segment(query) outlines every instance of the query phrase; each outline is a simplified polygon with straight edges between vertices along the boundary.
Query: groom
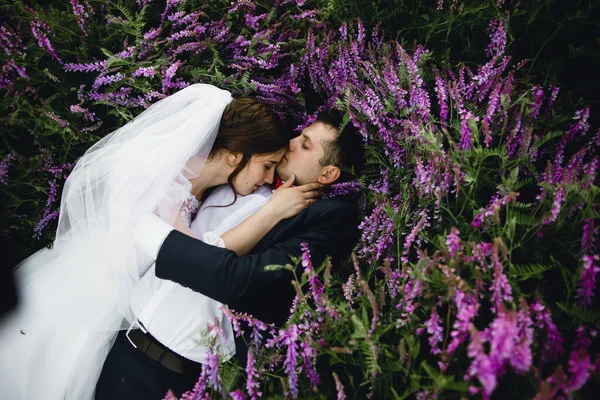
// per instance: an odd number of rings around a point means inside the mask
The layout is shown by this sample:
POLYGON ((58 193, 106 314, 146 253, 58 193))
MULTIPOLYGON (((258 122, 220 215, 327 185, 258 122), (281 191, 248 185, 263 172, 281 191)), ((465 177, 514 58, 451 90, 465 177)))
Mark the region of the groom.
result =
MULTIPOLYGON (((156 274, 159 278, 171 280, 223 303, 238 312, 247 312, 265 322, 281 325, 286 321, 296 291, 290 283, 294 276, 289 270, 264 271, 266 265, 291 263, 291 257, 298 257, 302 254, 301 243, 308 243, 313 264, 319 267, 327 255, 332 256, 334 262, 349 255, 351 249, 358 239, 358 207, 349 198, 338 197, 318 201, 297 216, 279 223, 261 240, 249 255, 240 257, 230 250, 208 245, 179 232, 169 228, 156 260, 156 274)), ((364 159, 360 137, 350 123, 342 133, 338 132, 339 120, 329 115, 321 115, 316 122, 308 127, 297 137, 291 140, 289 149, 277 168, 277 173, 284 182, 294 173, 297 185, 316 182, 326 185, 342 181, 346 175, 345 170, 352 168, 359 173, 364 159)))
MULTIPOLYGON (((358 237, 358 206, 350 199, 342 196, 320 200, 295 217, 280 222, 260 241, 250 254, 239 257, 232 251, 204 243, 178 231, 157 217, 145 222, 143 243, 145 252, 156 256, 156 277, 173 281, 227 305, 235 311, 248 313, 265 322, 281 326, 287 320, 295 292, 291 283, 294 274, 287 270, 265 271, 263 267, 274 264, 283 265, 291 262, 291 257, 298 257, 302 254, 301 243, 307 243, 311 253, 313 264, 319 267, 327 255, 331 255, 334 266, 340 259, 348 256, 358 237)), ((294 173, 297 185, 314 182, 326 185, 347 180, 346 170, 352 169, 359 174, 364 160, 361 139, 349 123, 343 132, 339 132, 340 120, 330 115, 320 115, 316 122, 303 130, 301 134, 290 142, 289 148, 277 169, 278 176, 285 181, 294 173)), ((172 367, 164 371, 158 366, 153 369, 154 379, 168 382, 168 387, 178 390, 172 367)), ((240 363, 245 366, 247 350, 244 340, 236 340, 235 349, 240 363)), ((170 363, 188 371, 191 377, 197 377, 197 371, 183 360, 183 364, 169 353, 170 363)), ((129 377, 136 379, 134 371, 123 371, 123 383, 129 377)), ((110 388, 102 388, 102 379, 98 388, 100 393, 110 394, 110 388)), ((232 207, 241 207, 243 199, 239 199, 232 207)))

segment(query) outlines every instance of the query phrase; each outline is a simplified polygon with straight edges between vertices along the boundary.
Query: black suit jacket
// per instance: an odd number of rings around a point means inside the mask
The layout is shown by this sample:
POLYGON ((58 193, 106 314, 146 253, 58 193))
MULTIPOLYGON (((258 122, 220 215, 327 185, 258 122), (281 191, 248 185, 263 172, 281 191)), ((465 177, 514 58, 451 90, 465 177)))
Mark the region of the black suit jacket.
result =
MULTIPOLYGON (((329 254, 334 261, 349 254, 358 237, 359 212, 355 203, 345 198, 334 198, 319 201, 305 210, 295 217, 280 222, 261 240, 249 255, 239 257, 232 251, 206 244, 174 230, 168 235, 159 252, 156 263, 156 274, 159 278, 171 280, 223 303, 238 312, 247 312, 266 322, 280 326, 287 320, 295 292, 291 283, 293 275, 289 270, 264 271, 265 266, 275 264, 284 265, 291 262, 291 257, 302 256, 301 243, 306 242, 310 250, 313 264, 317 269, 329 254)), ((301 276, 302 266, 298 265, 297 270, 298 276, 301 276)))

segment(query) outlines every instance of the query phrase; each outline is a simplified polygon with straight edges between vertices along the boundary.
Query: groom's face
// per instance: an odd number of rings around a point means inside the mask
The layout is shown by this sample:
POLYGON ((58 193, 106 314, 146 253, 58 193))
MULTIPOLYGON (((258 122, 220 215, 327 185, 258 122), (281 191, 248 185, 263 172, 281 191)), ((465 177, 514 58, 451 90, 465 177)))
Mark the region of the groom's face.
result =
POLYGON ((291 140, 289 148, 281 161, 277 167, 277 172, 281 179, 285 181, 294 173, 296 176, 295 185, 317 182, 319 177, 323 174, 325 167, 319 163, 325 154, 324 145, 335 138, 338 133, 336 128, 321 122, 316 122, 305 128, 299 136, 291 140))

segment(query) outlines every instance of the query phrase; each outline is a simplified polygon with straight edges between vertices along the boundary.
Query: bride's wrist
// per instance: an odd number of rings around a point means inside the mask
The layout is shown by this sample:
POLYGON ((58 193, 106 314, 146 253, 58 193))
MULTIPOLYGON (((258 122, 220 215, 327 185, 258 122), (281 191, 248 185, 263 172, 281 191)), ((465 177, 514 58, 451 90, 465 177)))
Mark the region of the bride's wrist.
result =
POLYGON ((268 201, 261 209, 263 216, 264 217, 277 222, 279 218, 280 213, 274 205, 272 201, 268 201))

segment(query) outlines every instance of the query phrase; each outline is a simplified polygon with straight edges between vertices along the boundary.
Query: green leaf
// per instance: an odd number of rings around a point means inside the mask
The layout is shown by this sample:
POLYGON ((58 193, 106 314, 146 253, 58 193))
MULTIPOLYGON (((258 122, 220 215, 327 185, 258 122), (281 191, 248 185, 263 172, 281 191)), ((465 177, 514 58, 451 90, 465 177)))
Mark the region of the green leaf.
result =
POLYGON ((355 313, 351 317, 352 322, 354 327, 354 331, 352 334, 352 338, 361 339, 363 339, 367 337, 367 330, 364 324, 363 323, 355 313))
POLYGON ((275 271, 283 269, 294 271, 294 268, 290 265, 289 264, 283 265, 273 264, 269 264, 264 267, 264 271, 275 271))
POLYGON ((556 302, 557 305, 561 310, 577 320, 586 322, 593 325, 597 328, 600 328, 600 311, 596 310, 585 310, 574 304, 570 306, 560 302, 556 302))
POLYGON ((542 274, 546 271, 550 270, 553 267, 549 265, 536 264, 532 264, 518 265, 510 264, 509 269, 509 275, 510 279, 521 281, 528 280, 526 279, 536 278, 540 279, 542 274))

